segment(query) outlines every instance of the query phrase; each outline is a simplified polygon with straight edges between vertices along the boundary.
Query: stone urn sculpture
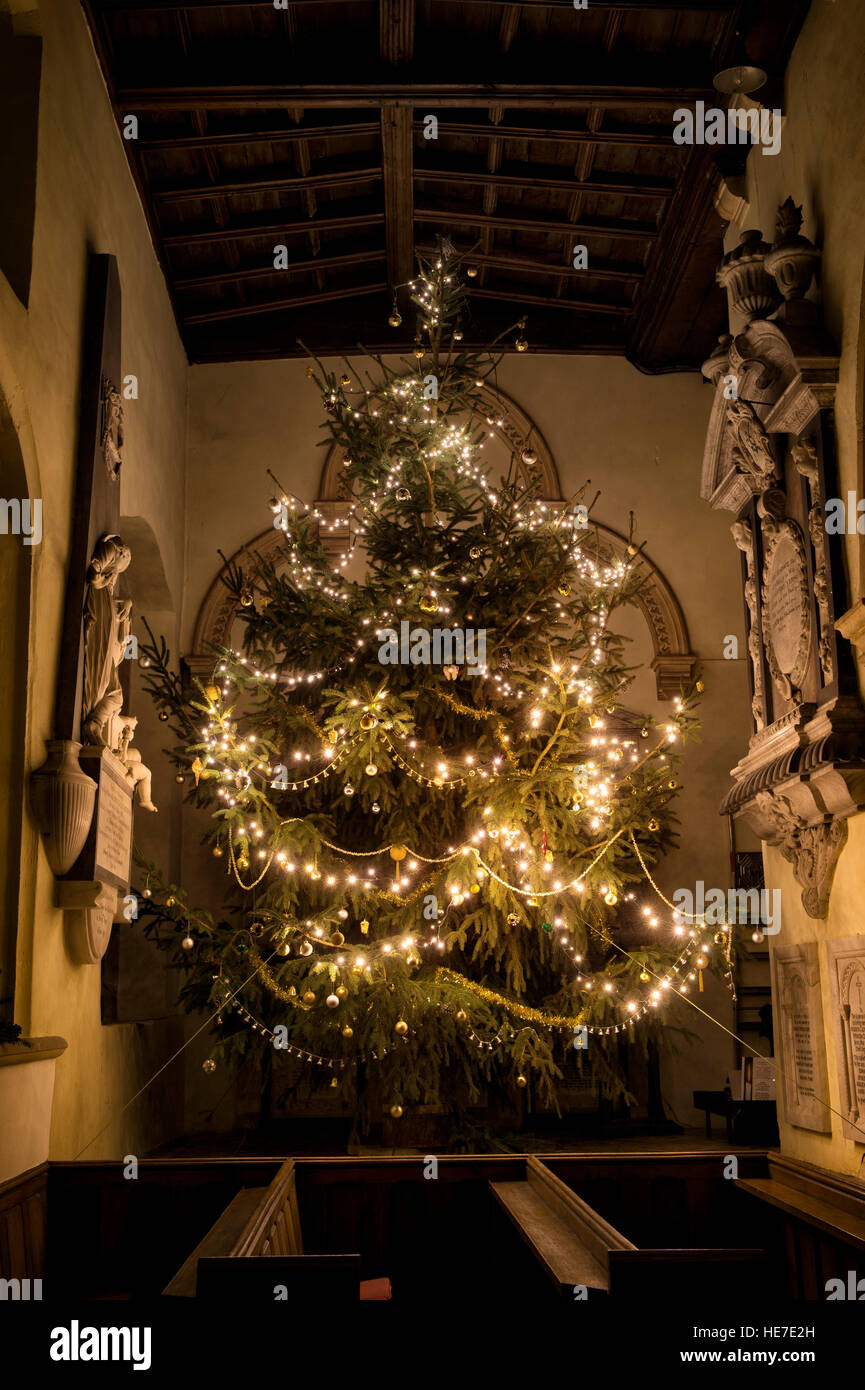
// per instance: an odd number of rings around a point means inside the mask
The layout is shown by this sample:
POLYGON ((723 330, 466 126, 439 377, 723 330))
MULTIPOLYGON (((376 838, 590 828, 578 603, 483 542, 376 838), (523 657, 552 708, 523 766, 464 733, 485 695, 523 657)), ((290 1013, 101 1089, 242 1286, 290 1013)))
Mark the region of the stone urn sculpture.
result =
POLYGON ((55 877, 62 877, 71 869, 84 847, 93 817, 97 785, 81 768, 77 760, 82 744, 74 740, 54 739, 46 743, 48 755, 45 762, 30 778, 30 798, 33 814, 42 836, 47 857, 55 877))
POLYGON ((775 241, 763 260, 765 268, 774 278, 784 298, 784 305, 777 316, 787 322, 810 323, 816 319, 816 306, 805 298, 822 255, 809 239, 799 234, 802 222, 802 210, 789 196, 778 210, 775 241))
POLYGON ((781 298, 777 285, 765 268, 765 259, 771 248, 762 238, 761 232, 757 229, 749 229, 741 233, 740 244, 724 256, 716 274, 717 282, 724 288, 729 288, 731 304, 736 311, 744 315, 748 322, 758 318, 765 318, 779 306, 781 298))

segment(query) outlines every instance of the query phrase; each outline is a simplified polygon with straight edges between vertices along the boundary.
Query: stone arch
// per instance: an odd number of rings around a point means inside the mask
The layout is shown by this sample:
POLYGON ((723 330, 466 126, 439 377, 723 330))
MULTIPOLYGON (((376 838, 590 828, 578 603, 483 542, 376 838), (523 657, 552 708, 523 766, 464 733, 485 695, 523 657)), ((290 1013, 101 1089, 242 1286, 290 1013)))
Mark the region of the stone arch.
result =
POLYGON ((133 562, 128 574, 129 591, 134 600, 136 612, 146 617, 147 611, 174 612, 175 604, 167 579, 159 543, 150 523, 142 516, 122 516, 120 520, 119 533, 132 550, 133 562))
MULTIPOLYGON (((491 436, 498 438, 507 449, 518 454, 530 447, 537 456, 537 461, 530 465, 520 462, 520 469, 526 481, 535 483, 542 499, 552 502, 559 501, 561 497, 558 471, 551 451, 538 426, 522 408, 502 391, 486 385, 481 394, 487 418, 487 427, 491 436)), ((318 502, 331 504, 342 501, 341 481, 342 449, 335 443, 328 452, 320 477, 318 502)))
MULTIPOLYGON (((651 664, 656 677, 658 699, 672 699, 693 676, 697 661, 691 652, 686 622, 676 595, 659 568, 643 553, 640 562, 644 583, 636 602, 652 639, 654 655, 651 664)), ((534 483, 542 500, 554 510, 564 508, 556 462, 541 431, 525 410, 502 392, 487 387, 483 401, 493 422, 489 432, 499 438, 508 450, 520 453, 529 445, 538 458, 530 465, 520 464, 527 482, 534 483)), ((214 578, 201 606, 195 626, 192 651, 185 659, 192 674, 207 676, 214 664, 208 648, 228 646, 236 605, 221 580, 224 568, 214 578)), ((330 449, 322 469, 316 508, 326 529, 322 537, 325 547, 339 554, 350 540, 350 523, 341 487, 342 451, 335 443, 330 449)), ((282 532, 270 527, 238 550, 230 559, 231 566, 259 558, 276 559, 282 546, 282 532)), ((592 518, 602 558, 627 558, 628 539, 592 518)))

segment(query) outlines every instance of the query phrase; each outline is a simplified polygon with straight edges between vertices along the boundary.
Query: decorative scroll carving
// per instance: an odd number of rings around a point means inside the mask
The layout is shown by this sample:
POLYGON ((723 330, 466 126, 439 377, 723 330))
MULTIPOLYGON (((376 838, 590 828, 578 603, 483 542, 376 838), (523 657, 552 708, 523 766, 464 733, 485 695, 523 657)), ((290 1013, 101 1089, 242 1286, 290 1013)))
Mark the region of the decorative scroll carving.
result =
POLYGON ((824 679, 828 685, 834 678, 831 603, 831 585, 825 558, 825 511, 820 482, 817 450, 813 440, 801 438, 791 448, 791 457, 797 472, 808 481, 811 501, 808 514, 809 533, 815 556, 815 568, 813 588, 818 604, 820 633, 819 642, 819 656, 824 679))
POLYGON ((793 866, 794 876, 802 888, 802 902, 808 915, 821 919, 827 916, 832 880, 839 855, 847 839, 848 829, 846 820, 829 820, 810 826, 794 812, 787 797, 762 791, 756 798, 758 808, 773 825, 775 834, 763 838, 778 845, 783 858, 793 866))
POLYGON ((756 727, 760 730, 764 725, 763 648, 761 638, 759 593, 756 578, 753 531, 747 520, 733 523, 731 530, 737 547, 746 555, 746 567, 745 598, 749 613, 748 649, 752 664, 753 695, 751 705, 756 727))

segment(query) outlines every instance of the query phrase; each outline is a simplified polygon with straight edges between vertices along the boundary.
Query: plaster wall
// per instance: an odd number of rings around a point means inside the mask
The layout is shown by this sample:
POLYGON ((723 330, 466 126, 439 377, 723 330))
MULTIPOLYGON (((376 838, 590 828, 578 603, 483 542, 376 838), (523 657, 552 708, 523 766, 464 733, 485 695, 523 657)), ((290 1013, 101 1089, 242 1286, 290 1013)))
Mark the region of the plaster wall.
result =
MULTIPOLYGON (((29 651, 29 701, 25 734, 28 771, 41 765, 50 739, 74 492, 85 297, 89 254, 110 252, 118 258, 123 301, 122 372, 138 376, 138 399, 124 401, 126 438, 121 486, 121 514, 147 521, 163 563, 172 611, 161 616, 173 625, 181 604, 185 510, 184 469, 187 363, 80 5, 74 0, 45 0, 34 17, 43 39, 33 265, 27 309, 0 276, 0 389, 19 435, 29 495, 43 500, 43 539, 32 555, 29 651)), ((8 870, 20 875, 15 1016, 25 1033, 60 1034, 70 1045, 57 1063, 50 1147, 51 1158, 98 1157, 142 1151, 172 1127, 179 1112, 179 1067, 125 1112, 121 1108, 169 1053, 178 1024, 100 1027, 100 968, 73 965, 66 951, 62 915, 53 907, 54 881, 29 812, 24 784, 10 789, 23 818, 22 859, 8 870)), ((144 716, 138 738, 146 758, 152 743, 144 716)), ((137 594, 134 555, 128 591, 137 594)), ((168 842, 168 816, 157 836, 168 842)))

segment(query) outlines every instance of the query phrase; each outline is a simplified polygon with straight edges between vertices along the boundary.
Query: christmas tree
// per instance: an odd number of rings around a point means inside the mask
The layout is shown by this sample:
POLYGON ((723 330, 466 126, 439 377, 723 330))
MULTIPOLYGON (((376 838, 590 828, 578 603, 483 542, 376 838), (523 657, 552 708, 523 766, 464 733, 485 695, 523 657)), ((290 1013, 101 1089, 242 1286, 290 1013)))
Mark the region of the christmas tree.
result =
MULTIPOLYGON (((618 608, 633 603, 640 584, 640 548, 633 535, 622 559, 604 552, 582 496, 550 510, 526 474, 529 442, 497 479, 481 461, 487 409, 481 395, 496 380, 497 351, 462 351, 463 264, 443 250, 409 286, 419 325, 413 358, 333 371, 314 359, 307 373, 323 397, 327 440, 342 450, 345 506, 363 565, 360 579, 347 578, 350 550, 336 562, 324 552, 315 510, 281 488, 270 504, 285 542, 280 560, 227 567, 225 577, 244 627, 242 650, 216 652, 210 682, 183 684, 161 640, 145 649, 149 688, 179 737, 172 754, 195 802, 208 812, 205 833, 223 877, 214 891, 223 913, 195 911, 180 888, 147 871, 149 927, 185 967, 184 1001, 213 1014, 214 1048, 206 1067, 287 1053, 347 1099, 362 1125, 424 1102, 461 1115, 470 1105, 515 1099, 526 1085, 547 1105, 564 1077, 586 1068, 611 1096, 624 1089, 617 1048, 622 1032, 645 1043, 661 1033, 671 994, 687 991, 698 970, 728 966, 729 941, 669 914, 649 892, 650 867, 670 841, 676 758, 693 721, 686 691, 663 726, 627 707, 634 672, 614 625, 618 608)), ((515 348, 526 350, 525 324, 519 323, 515 348)))

